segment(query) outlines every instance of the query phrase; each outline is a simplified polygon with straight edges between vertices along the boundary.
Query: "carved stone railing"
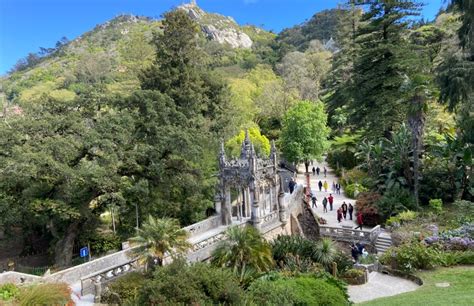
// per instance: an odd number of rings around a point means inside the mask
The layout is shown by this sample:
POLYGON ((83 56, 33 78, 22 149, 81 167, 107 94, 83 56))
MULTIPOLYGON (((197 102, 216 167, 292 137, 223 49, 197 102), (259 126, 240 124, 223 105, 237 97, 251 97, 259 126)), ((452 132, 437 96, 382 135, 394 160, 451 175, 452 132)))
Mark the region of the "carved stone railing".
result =
POLYGON ((336 240, 348 241, 349 242, 356 241, 360 241, 375 242, 377 238, 381 231, 381 229, 379 225, 370 230, 357 230, 352 228, 352 226, 345 226, 339 227, 323 225, 320 225, 320 236, 330 237, 336 240))
POLYGON ((275 220, 279 220, 279 211, 274 211, 262 217, 262 223, 266 224, 267 223, 271 223, 275 221, 275 220))
POLYGON ((189 232, 189 236, 192 237, 206 232, 211 229, 216 228, 221 225, 221 217, 222 216, 218 215, 217 216, 213 216, 206 219, 200 222, 196 223, 195 223, 184 228, 182 228, 188 232, 189 232))
POLYGON ((354 241, 361 240, 370 241, 370 231, 362 230, 356 230, 351 228, 343 227, 335 227, 323 225, 320 225, 320 236, 330 237, 336 240, 350 241, 354 241))
POLYGON ((118 277, 132 271, 135 271, 139 269, 139 267, 137 259, 133 259, 128 262, 113 266, 93 273, 81 278, 81 295, 83 296, 87 294, 97 294, 96 289, 99 286, 113 280, 118 277))
POLYGON ((377 226, 373 228, 370 232, 370 241, 374 243, 375 243, 375 242, 380 234, 382 230, 380 226, 381 225, 377 225, 377 226))

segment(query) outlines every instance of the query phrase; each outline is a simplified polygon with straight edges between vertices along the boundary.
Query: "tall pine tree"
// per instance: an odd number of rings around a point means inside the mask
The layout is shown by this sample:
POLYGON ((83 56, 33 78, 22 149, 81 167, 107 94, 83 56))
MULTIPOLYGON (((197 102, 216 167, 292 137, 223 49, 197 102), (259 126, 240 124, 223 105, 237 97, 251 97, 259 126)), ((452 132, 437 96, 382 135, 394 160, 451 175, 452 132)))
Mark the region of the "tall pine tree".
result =
POLYGON ((352 94, 354 98, 352 105, 352 121, 363 125, 370 136, 389 136, 394 127, 405 120, 407 106, 400 97, 400 90, 407 73, 406 68, 403 64, 405 58, 410 52, 410 45, 406 39, 405 34, 410 24, 410 17, 417 15, 421 5, 413 1, 379 0, 370 0, 366 1, 358 1, 357 4, 368 6, 368 10, 362 17, 362 24, 357 32, 355 40, 358 48, 357 56, 354 62, 352 94))

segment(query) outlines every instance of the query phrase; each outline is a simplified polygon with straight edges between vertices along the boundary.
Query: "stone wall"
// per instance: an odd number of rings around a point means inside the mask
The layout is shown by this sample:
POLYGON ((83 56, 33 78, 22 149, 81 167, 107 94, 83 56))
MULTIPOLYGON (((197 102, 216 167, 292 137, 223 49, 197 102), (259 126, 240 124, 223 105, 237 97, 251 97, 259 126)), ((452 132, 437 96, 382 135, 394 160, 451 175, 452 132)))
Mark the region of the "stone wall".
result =
POLYGON ((0 285, 7 283, 24 284, 26 284, 41 281, 42 277, 37 276, 13 271, 7 271, 9 272, 0 273, 0 285))
POLYGON ((86 276, 113 266, 124 264, 128 262, 132 259, 130 255, 132 249, 127 249, 129 250, 124 250, 99 258, 86 263, 63 270, 43 277, 46 282, 64 282, 70 284, 76 282, 82 278, 86 276))
POLYGON ((200 222, 196 223, 193 224, 184 228, 184 230, 188 231, 189 233, 190 238, 203 233, 211 229, 216 228, 221 225, 221 217, 222 216, 218 215, 217 216, 213 216, 206 219, 200 222))

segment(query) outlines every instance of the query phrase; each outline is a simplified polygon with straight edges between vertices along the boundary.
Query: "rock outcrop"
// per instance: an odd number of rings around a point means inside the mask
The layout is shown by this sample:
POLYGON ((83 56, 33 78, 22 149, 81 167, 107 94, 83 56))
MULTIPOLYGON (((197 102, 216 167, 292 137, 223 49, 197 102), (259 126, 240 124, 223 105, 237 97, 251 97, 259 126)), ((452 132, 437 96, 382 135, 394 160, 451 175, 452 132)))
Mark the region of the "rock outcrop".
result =
POLYGON ((239 25, 231 17, 227 17, 219 14, 208 13, 204 11, 193 1, 190 3, 179 6, 178 9, 186 11, 188 15, 200 25, 202 30, 207 36, 209 39, 214 40, 222 44, 227 44, 234 48, 251 48, 253 43, 250 37, 240 29, 239 25))

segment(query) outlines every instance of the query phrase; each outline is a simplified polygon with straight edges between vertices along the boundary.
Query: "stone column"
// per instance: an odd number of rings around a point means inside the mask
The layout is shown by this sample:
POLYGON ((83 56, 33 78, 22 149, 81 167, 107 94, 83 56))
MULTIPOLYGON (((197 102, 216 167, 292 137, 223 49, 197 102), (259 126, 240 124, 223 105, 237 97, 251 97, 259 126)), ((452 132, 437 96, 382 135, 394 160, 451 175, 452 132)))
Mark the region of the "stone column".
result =
POLYGON ((254 182, 252 185, 250 189, 251 191, 251 196, 252 210, 251 221, 253 226, 258 229, 260 228, 261 219, 259 215, 259 194, 254 182))
POLYGON ((231 199, 231 194, 229 185, 224 187, 225 192, 221 209, 222 223, 224 225, 229 225, 232 223, 232 219, 231 212, 232 214, 231 199))

